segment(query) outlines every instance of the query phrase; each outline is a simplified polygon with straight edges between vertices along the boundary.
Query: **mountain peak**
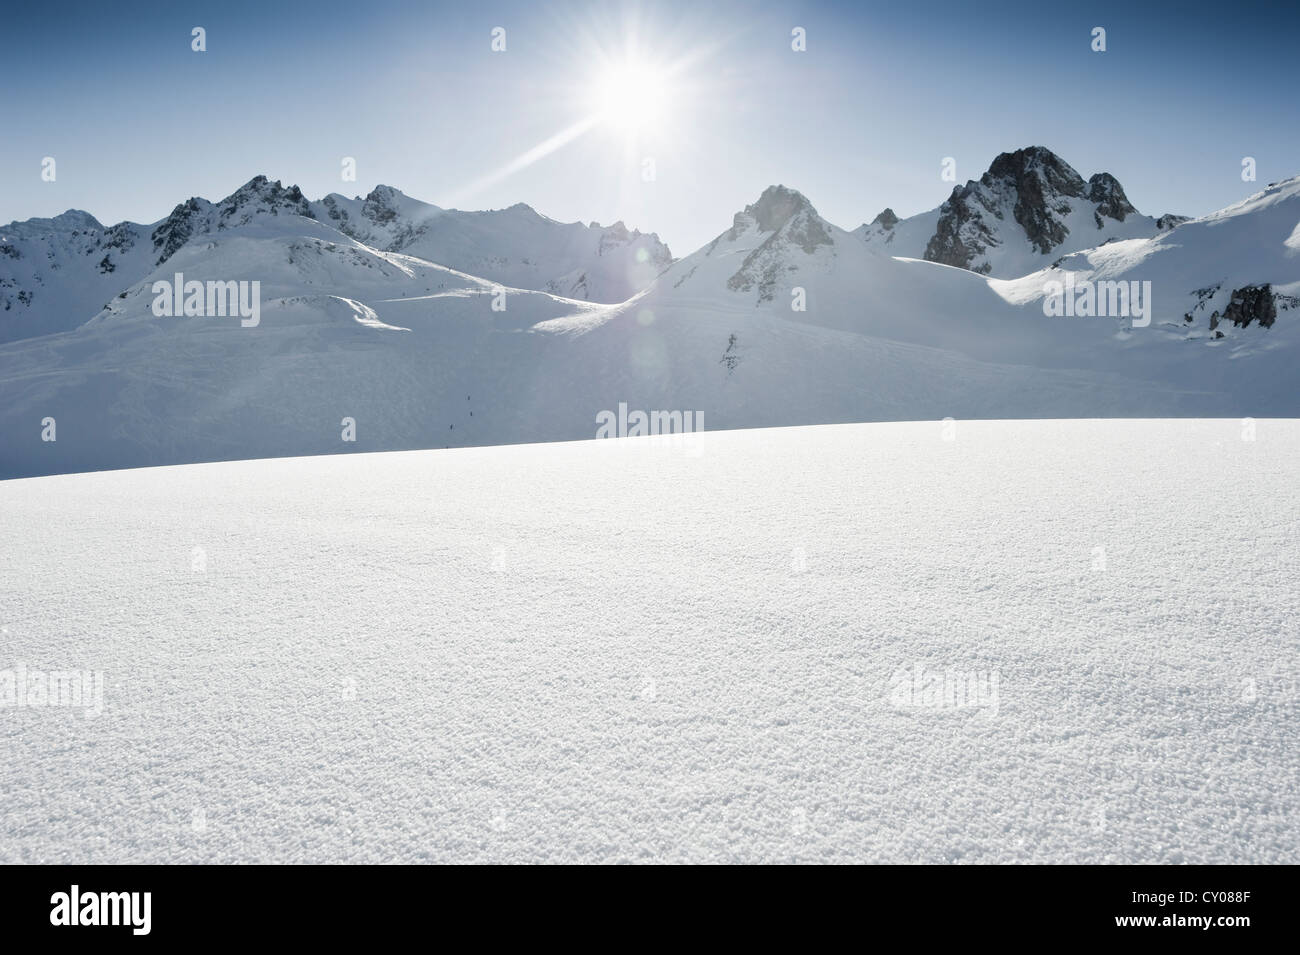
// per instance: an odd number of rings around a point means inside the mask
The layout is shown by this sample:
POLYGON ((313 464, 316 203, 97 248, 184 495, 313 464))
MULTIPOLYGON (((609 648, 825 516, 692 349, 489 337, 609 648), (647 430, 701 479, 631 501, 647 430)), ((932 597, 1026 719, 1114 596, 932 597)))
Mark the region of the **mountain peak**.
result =
POLYGON ((12 222, 0 228, 9 231, 22 233, 49 232, 65 232, 95 230, 103 230, 104 226, 91 214, 82 210, 70 209, 51 218, 33 218, 26 220, 12 222))
POLYGON ((390 186, 381 184, 374 187, 365 197, 362 207, 362 215, 367 219, 376 224, 385 224, 390 222, 398 216, 398 201, 403 195, 400 191, 390 186))
POLYGON ((166 219, 155 228, 151 236, 154 247, 160 254, 155 264, 159 266, 195 235, 248 223, 258 214, 278 215, 282 213, 315 218, 309 203, 297 185, 285 188, 279 180, 271 181, 266 175, 258 174, 215 205, 202 198, 194 197, 176 206, 166 219))
POLYGON ((1030 146, 997 155, 981 178, 956 187, 942 207, 924 252, 925 259, 989 274, 995 266, 1029 269, 1033 257, 1058 252, 1067 243, 1080 249, 1147 228, 1140 222, 1117 229, 1131 216, 1140 216, 1116 178, 1108 173, 1097 173, 1087 181, 1057 154, 1044 146, 1030 146), (1024 235, 1005 229, 1009 219, 1021 227, 1024 235))
POLYGON ((1129 201, 1120 183, 1110 173, 1095 173, 1088 181, 1088 200, 1098 205, 1096 214, 1123 222, 1128 214, 1137 214, 1136 209, 1129 201))
POLYGON ((796 190, 778 184, 767 187, 756 202, 746 207, 744 213, 753 218, 762 232, 777 231, 798 213, 806 211, 816 215, 816 211, 807 198, 796 190))
POLYGON ((1022 194, 1040 195, 1048 192, 1060 195, 1082 198, 1085 194, 1085 182, 1077 171, 1051 150, 1041 146, 1031 146, 997 156, 979 182, 987 187, 999 183, 1011 184, 1022 194))
POLYGON ((740 267, 727 281, 727 288, 735 292, 748 292, 756 288, 758 305, 773 300, 777 291, 800 266, 799 250, 805 255, 815 255, 820 247, 833 247, 832 227, 822 220, 808 199, 796 190, 778 184, 766 188, 757 200, 735 215, 731 229, 721 235, 696 255, 711 256, 721 243, 736 243, 743 235, 746 244, 757 240, 757 247, 750 246, 740 267))
POLYGON ((285 188, 279 180, 270 180, 264 175, 259 174, 217 204, 223 224, 239 212, 248 210, 241 221, 246 221, 254 212, 266 212, 277 216, 280 211, 312 217, 307 200, 297 185, 285 188))
POLYGON ((389 204, 400 197, 404 197, 404 194, 396 188, 385 184, 378 184, 364 197, 364 201, 368 202, 389 204))
POLYGON ((880 225, 886 230, 890 230, 900 221, 898 216, 893 212, 892 208, 887 207, 872 220, 871 225, 880 225))

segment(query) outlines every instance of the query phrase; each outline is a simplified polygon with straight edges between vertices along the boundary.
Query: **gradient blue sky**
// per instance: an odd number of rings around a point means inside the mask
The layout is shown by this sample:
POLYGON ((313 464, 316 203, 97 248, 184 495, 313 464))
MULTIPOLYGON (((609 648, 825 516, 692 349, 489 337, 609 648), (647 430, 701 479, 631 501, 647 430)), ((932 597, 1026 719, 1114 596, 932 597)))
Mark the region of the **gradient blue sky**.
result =
POLYGON ((978 177, 998 152, 1036 143, 1055 149, 1083 175, 1111 171, 1142 212, 1204 214, 1300 171, 1295 61, 1300 15, 1297 4, 945 2, 869 3, 660 2, 644 4, 541 2, 69 3, 55 2, 8 7, 0 36, 5 90, 0 105, 0 222, 85 208, 104 222, 158 220, 191 194, 220 199, 259 172, 300 186, 313 199, 333 191, 354 195, 383 182, 438 205, 492 209, 522 201, 559 220, 616 220, 659 234, 680 256, 728 228, 732 215, 775 181, 800 189, 830 221, 850 229, 888 206, 904 217, 939 205, 952 188, 939 177, 941 158, 955 157, 959 182, 978 177), (598 57, 615 55, 633 35, 648 58, 686 64, 674 78, 672 120, 630 145, 618 131, 601 125, 512 175, 474 189, 485 176, 588 114, 598 57), (1091 27, 1108 29, 1108 52, 1089 50, 1091 27), (490 52, 490 30, 506 27, 508 52, 490 52), (1258 159, 1258 183, 1241 181, 1241 158, 1258 159), (191 52, 190 29, 206 27, 208 52, 191 52), (357 158, 357 182, 339 181, 343 156, 357 158), (59 162, 55 184, 39 179, 44 155, 59 162), (790 50, 790 29, 806 28, 808 52, 790 50), (642 182, 643 156, 654 157, 658 178, 642 182))

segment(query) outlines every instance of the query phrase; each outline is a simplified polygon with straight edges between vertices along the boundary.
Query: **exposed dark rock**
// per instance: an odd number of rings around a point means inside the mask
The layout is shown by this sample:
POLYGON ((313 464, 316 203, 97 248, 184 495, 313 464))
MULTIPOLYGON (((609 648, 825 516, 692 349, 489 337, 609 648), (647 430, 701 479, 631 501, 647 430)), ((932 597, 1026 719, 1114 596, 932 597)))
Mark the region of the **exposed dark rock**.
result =
POLYGON ((124 221, 109 228, 104 232, 102 243, 104 248, 111 249, 127 250, 134 246, 135 236, 131 226, 124 221))
POLYGON ((1129 201, 1120 183, 1111 174, 1102 172, 1094 175, 1090 178, 1087 199, 1097 204, 1096 216, 1107 217, 1122 222, 1130 214, 1136 214, 1137 210, 1129 201))
POLYGON ((377 224, 385 224, 391 222, 397 215, 395 190, 387 186, 377 186, 368 194, 362 207, 363 216, 377 224))
POLYGON ((238 223, 243 224, 250 221, 254 212, 263 211, 277 216, 282 212, 314 218, 308 202, 297 185, 286 188, 278 181, 269 181, 265 175, 259 175, 218 204, 220 220, 218 227, 223 228, 238 215, 238 223))
POLYGON ((1053 153, 1040 147, 1032 147, 998 157, 981 180, 987 186, 997 179, 1014 187, 1016 198, 1012 216, 1024 229, 1031 245, 1040 253, 1046 253, 1063 242, 1069 231, 1054 214, 1064 211, 1053 201, 1065 196, 1080 198, 1084 197, 1084 183, 1080 175, 1053 153))
POLYGON ((1259 286, 1247 286, 1232 291, 1229 302, 1223 313, 1223 318, 1231 322, 1236 327, 1246 327, 1253 321, 1258 321, 1259 325, 1265 328, 1271 327, 1276 319, 1277 309, 1270 283, 1259 286))
POLYGON ((952 194, 942 207, 935 232, 927 244, 924 256, 927 260, 969 269, 975 258, 997 243, 996 236, 984 225, 978 211, 969 200, 978 184, 972 182, 963 187, 955 187, 952 194))
POLYGON ((151 236, 155 250, 161 253, 155 264, 160 265, 173 255, 193 235, 196 218, 210 206, 204 200, 192 196, 187 202, 179 204, 166 219, 153 232, 151 236))
MULTIPOLYGON (((1076 199, 1094 204, 1093 220, 1100 230, 1108 218, 1121 222, 1138 211, 1132 206, 1118 181, 1108 173, 1098 173, 1086 181, 1071 167, 1046 147, 1030 147, 999 155, 981 177, 956 188, 941 208, 935 231, 928 242, 924 255, 927 260, 968 268, 998 243, 1001 228, 996 221, 1008 215, 1023 228, 1031 248, 1043 255, 1060 246, 1070 234, 1064 218, 1078 206, 1076 199)), ((986 273, 992 270, 986 262, 973 270, 986 273)))

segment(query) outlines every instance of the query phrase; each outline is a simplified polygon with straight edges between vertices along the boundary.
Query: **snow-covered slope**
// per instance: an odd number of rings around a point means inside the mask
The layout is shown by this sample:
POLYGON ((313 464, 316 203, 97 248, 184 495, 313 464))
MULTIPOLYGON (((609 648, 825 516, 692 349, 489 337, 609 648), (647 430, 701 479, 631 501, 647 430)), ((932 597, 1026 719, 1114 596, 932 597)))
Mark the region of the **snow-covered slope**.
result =
POLYGON ((445 211, 380 185, 363 200, 334 195, 310 203, 298 188, 257 176, 217 204, 196 197, 179 204, 165 219, 147 226, 124 222, 106 229, 88 213, 72 210, 52 219, 35 219, 0 226, 0 343, 66 331, 82 325, 124 289, 129 289, 191 242, 202 249, 231 230, 265 218, 301 217, 318 219, 341 245, 353 237, 378 250, 412 255, 513 287, 550 292, 581 300, 620 303, 645 287, 673 260, 669 251, 655 236, 628 229, 621 222, 608 226, 557 223, 523 205, 492 212, 445 211))
POLYGON ((471 212, 443 209, 415 200, 388 186, 379 186, 364 198, 350 199, 334 194, 312 205, 317 217, 346 234, 379 249, 406 253, 509 286, 545 291, 570 298, 607 303, 622 302, 645 287, 673 261, 669 249, 654 235, 628 229, 621 221, 605 228, 596 223, 560 223, 541 215, 523 203, 502 210, 471 212))
POLYGON ((1120 183, 1108 173, 1097 173, 1086 181, 1058 155, 1043 147, 1030 147, 999 155, 981 177, 956 188, 939 208, 901 220, 889 208, 853 232, 872 248, 889 255, 924 259, 1004 278, 1020 276, 1043 267, 1056 257, 1119 239, 1153 236, 1186 220, 1173 214, 1155 218, 1140 214, 1129 201, 1120 183))
POLYGON ((0 482, 1 670, 101 672, 102 712, 88 718, 84 706, 0 708, 0 862, 639 862, 1300 863, 1300 700, 1297 696, 1300 421, 1261 421, 1251 443, 1235 421, 1045 421, 894 424, 704 434, 692 455, 657 452, 641 440, 235 463, 0 482))
POLYGON ((150 239, 151 227, 124 222, 107 229, 88 213, 74 209, 50 219, 33 219, 0 226, 0 342, 55 333, 72 329, 100 310, 111 297, 143 276, 155 257, 150 239))
POLYGON ((1155 295, 1153 321, 1190 340, 1217 342, 1227 337, 1235 355, 1243 355, 1242 344, 1256 350, 1274 345, 1273 336, 1240 334, 1242 330, 1278 328, 1280 338, 1300 317, 1300 295, 1300 181, 1299 177, 1274 184, 1237 204, 1204 217, 1184 222, 1176 231, 1149 238, 1120 241, 1062 257, 1047 268, 1013 281, 991 283, 1010 302, 1041 301, 1047 281, 1063 282, 1069 272, 1076 285, 1086 281, 1151 281, 1155 295))

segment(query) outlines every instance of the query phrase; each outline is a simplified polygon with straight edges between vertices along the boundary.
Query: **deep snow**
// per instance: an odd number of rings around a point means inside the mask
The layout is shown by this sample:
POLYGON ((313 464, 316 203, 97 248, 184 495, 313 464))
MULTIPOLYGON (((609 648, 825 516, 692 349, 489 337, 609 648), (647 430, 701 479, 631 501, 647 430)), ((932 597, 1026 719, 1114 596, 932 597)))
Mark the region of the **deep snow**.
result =
POLYGON ((1300 421, 1241 422, 1116 420, 852 425, 706 434, 691 448, 656 448, 637 440, 270 460, 42 478, 0 483, 0 668, 103 670, 104 713, 35 705, 0 709, 0 862, 378 861, 1299 862, 1297 682, 1300 421), (900 703, 890 679, 917 667, 997 676, 997 707, 936 708, 900 703))

